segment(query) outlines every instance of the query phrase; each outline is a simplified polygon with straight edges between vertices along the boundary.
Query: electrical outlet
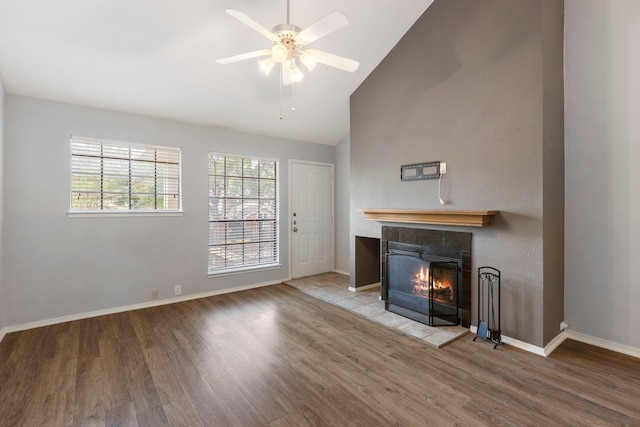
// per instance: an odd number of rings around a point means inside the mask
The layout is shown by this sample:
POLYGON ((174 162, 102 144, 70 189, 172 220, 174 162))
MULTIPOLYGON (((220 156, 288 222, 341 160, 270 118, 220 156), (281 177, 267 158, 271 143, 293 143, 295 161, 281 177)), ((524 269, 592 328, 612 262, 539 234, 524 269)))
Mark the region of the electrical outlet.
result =
POLYGON ((153 300, 158 299, 159 295, 159 293, 158 289, 153 289, 151 295, 151 297, 153 300))
POLYGON ((440 162, 440 174, 445 174, 447 171, 446 162, 440 162))
POLYGON ((564 321, 563 320, 560 324, 560 330, 563 331, 568 328, 569 325, 564 321))
POLYGON ((174 289, 174 295, 181 295, 181 285, 176 285, 174 289))

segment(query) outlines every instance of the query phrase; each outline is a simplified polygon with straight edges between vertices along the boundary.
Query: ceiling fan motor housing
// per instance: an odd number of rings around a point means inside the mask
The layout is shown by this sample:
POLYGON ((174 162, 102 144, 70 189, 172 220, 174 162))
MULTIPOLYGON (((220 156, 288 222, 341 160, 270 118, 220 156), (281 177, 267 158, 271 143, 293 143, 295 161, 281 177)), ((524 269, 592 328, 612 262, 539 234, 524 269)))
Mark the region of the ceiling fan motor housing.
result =
POLYGON ((286 59, 291 59, 294 55, 295 50, 303 45, 296 40, 297 34, 302 30, 298 27, 291 24, 281 24, 273 27, 272 32, 280 39, 279 43, 286 47, 288 51, 288 58, 286 59))

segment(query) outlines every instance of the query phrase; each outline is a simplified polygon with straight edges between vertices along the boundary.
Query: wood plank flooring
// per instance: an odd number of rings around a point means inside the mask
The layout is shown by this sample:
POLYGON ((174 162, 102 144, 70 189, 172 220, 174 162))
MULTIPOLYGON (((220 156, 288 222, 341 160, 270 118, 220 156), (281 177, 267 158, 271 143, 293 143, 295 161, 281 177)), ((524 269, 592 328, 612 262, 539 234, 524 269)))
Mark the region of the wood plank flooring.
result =
POLYGON ((640 425, 640 360, 568 340, 547 359, 506 346, 494 351, 488 342, 473 342, 470 334, 440 349, 307 295, 285 284, 67 323, 9 334, 0 345, 0 425, 8 426, 392 426, 597 425, 640 425))

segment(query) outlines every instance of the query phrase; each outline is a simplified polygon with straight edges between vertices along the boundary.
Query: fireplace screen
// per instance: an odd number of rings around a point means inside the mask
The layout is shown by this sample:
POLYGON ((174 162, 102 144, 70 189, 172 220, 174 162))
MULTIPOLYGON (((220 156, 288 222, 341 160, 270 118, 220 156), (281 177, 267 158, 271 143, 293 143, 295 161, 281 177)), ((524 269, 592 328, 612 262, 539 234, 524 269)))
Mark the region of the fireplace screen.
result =
POLYGON ((458 262, 440 261, 425 259, 424 254, 390 253, 386 254, 388 298, 386 305, 388 310, 431 326, 459 325, 458 293, 460 276, 459 271, 460 267, 458 262))

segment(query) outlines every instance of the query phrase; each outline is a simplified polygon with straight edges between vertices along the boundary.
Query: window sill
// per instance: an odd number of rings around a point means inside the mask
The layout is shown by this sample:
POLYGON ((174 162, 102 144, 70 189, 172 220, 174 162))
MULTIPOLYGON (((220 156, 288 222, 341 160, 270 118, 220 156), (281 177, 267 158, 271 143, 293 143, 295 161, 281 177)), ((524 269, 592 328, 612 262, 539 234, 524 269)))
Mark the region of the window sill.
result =
POLYGON ((245 273, 257 271, 262 271, 279 269, 282 265, 278 263, 275 264, 261 265, 246 267, 235 267, 208 273, 208 278, 219 277, 223 276, 240 274, 245 273))
POLYGON ((85 211, 79 212, 76 211, 72 212, 67 212, 68 217, 150 217, 167 216, 172 217, 183 216, 183 211, 85 211))

